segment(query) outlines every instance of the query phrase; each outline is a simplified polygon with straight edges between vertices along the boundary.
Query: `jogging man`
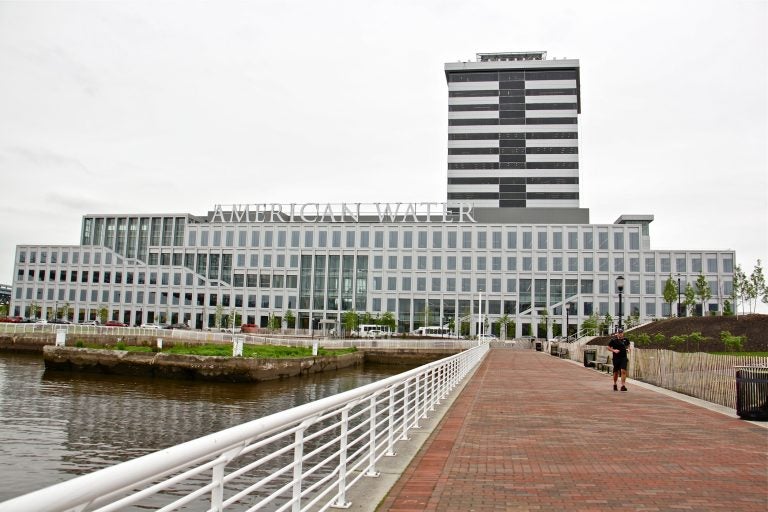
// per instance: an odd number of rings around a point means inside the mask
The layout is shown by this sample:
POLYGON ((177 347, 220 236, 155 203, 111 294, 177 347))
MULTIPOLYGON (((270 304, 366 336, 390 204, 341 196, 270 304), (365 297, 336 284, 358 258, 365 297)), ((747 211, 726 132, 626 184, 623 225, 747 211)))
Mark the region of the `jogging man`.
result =
POLYGON ((630 342, 624 338, 623 329, 618 329, 615 334, 611 339, 608 345, 609 350, 613 353, 613 390, 618 392, 617 381, 620 373, 621 376, 621 391, 627 391, 625 384, 627 375, 628 353, 630 346, 630 342))

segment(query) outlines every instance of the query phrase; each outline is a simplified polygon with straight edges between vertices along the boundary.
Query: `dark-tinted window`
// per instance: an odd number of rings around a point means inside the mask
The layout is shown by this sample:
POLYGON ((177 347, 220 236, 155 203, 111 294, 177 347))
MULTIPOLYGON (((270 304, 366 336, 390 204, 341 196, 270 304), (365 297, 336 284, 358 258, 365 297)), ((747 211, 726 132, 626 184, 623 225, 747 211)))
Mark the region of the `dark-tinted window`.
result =
POLYGON ((577 95, 577 89, 525 89, 525 96, 553 95, 577 95))
POLYGON ((480 105, 449 105, 449 111, 494 111, 499 110, 499 104, 482 104, 480 105))
POLYGON ((526 162, 526 169, 578 169, 578 162, 526 162))
POLYGON ((472 91, 449 91, 449 97, 486 97, 499 96, 499 90, 474 90, 472 91))
POLYGON ((526 149, 526 154, 574 154, 578 153, 578 148, 574 147, 530 147, 526 149))
POLYGON ((498 72, 471 72, 467 73, 448 73, 448 82, 470 82, 493 81, 498 81, 498 72))

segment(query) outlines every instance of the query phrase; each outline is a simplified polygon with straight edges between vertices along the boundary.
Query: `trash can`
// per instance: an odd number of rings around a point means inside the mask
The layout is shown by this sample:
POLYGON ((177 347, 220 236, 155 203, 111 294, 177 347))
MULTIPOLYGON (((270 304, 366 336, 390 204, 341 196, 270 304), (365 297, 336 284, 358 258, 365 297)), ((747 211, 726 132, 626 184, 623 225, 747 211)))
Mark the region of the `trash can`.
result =
POLYGON ((557 356, 559 355, 558 348, 558 344, 556 343, 551 343, 550 346, 550 354, 553 356, 557 356))
POLYGON ((594 367, 595 365, 596 357, 597 353, 597 349, 585 349, 583 355, 583 365, 586 367, 594 367))
POLYGON ((535 343, 535 350, 538 351, 542 351, 542 343, 538 341, 536 342, 535 343))
POLYGON ((768 421, 768 366, 736 366, 736 412, 739 417, 746 420, 768 421))

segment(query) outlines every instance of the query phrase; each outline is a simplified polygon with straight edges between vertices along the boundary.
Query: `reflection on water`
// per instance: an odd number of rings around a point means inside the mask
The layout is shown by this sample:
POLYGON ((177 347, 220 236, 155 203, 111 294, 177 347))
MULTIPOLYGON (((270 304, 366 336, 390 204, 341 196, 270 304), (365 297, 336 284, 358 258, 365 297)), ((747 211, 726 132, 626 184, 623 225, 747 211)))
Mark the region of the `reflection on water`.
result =
POLYGON ((0 495, 1 501, 98 469, 286 409, 357 387, 406 370, 403 366, 366 365, 324 374, 316 374, 300 378, 249 384, 241 384, 154 379, 125 376, 65 373, 45 371, 41 356, 0 353, 0 495))

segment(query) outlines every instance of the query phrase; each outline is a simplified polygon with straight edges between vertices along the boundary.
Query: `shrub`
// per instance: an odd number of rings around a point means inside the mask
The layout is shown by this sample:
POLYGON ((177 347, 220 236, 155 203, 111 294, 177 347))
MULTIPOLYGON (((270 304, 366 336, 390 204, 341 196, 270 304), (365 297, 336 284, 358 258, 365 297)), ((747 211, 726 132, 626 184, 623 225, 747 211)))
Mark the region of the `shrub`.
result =
POLYGON ((665 341, 666 338, 664 334, 660 333, 656 333, 653 337, 653 339, 654 343, 661 344, 665 341))
POLYGON ((117 342, 115 346, 115 349, 118 350, 126 350, 126 344, 123 342, 117 342))
POLYGON ((80 340, 77 340, 75 344, 75 347, 80 348, 84 348, 85 346, 85 345, 84 341, 80 340))
POLYGON ((745 340, 746 342, 746 336, 736 336, 732 335, 729 331, 721 331, 720 336, 721 341, 724 343, 725 351, 730 352, 734 352, 743 351, 744 345, 745 340))

